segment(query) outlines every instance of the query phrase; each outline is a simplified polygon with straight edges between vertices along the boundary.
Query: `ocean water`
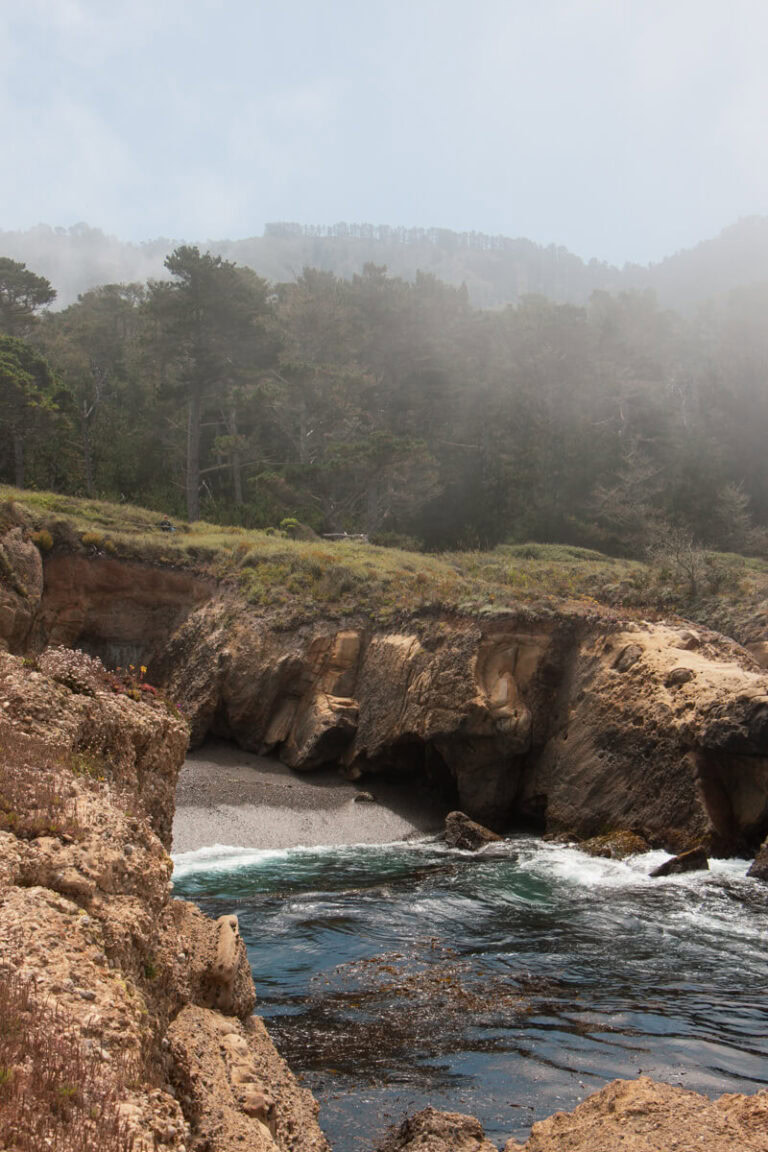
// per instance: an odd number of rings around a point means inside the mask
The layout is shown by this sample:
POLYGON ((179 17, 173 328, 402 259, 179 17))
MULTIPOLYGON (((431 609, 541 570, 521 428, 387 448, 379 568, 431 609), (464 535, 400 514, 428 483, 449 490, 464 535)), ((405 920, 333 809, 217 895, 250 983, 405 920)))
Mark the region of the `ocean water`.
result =
POLYGON ((622 862, 590 858, 575 849, 523 836, 493 845, 475 857, 430 841, 256 852, 221 845, 175 857, 175 893, 194 900, 211 916, 236 911, 246 941, 258 996, 257 1010, 265 1019, 277 1046, 321 1103, 320 1120, 336 1152, 369 1150, 386 1127, 426 1104, 478 1115, 490 1139, 525 1138, 533 1121, 573 1105, 613 1078, 645 1074, 706 1093, 753 1091, 768 1083, 768 886, 746 878, 747 860, 712 861, 711 872, 652 881, 647 874, 666 854, 654 852, 622 862))

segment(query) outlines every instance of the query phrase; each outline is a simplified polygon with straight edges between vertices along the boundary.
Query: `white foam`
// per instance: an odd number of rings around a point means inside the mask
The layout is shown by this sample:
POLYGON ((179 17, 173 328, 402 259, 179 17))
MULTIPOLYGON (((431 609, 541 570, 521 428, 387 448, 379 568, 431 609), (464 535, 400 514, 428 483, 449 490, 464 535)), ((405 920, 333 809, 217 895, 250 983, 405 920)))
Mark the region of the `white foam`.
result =
POLYGON ((650 873, 670 856, 664 850, 654 850, 620 860, 591 856, 572 846, 557 845, 544 841, 528 842, 524 865, 532 872, 546 878, 588 888, 602 887, 611 888, 669 885, 693 887, 727 878, 733 880, 745 877, 749 864, 748 860, 741 859, 711 860, 709 871, 687 873, 652 879, 650 873))
POLYGON ((216 844, 172 855, 174 866, 174 877, 178 879, 200 872, 233 872, 299 856, 313 856, 328 855, 341 857, 366 853, 372 854, 393 849, 418 853, 438 847, 431 838, 392 841, 387 843, 370 843, 299 845, 288 848, 272 848, 260 849, 220 844, 216 844))

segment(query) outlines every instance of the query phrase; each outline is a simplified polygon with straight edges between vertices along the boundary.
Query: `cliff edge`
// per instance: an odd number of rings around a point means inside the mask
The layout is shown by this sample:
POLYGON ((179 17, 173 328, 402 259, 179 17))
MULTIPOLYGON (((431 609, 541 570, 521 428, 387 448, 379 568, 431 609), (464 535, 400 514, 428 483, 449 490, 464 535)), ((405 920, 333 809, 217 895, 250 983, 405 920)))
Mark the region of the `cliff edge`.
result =
POLYGON ((209 921, 193 905, 172 898, 169 847, 176 778, 187 747, 188 729, 175 708, 153 693, 127 688, 86 655, 54 647, 33 662, 0 653, 0 1062, 3 1096, 0 1111, 0 1145, 24 1152, 49 1147, 144 1152, 225 1152, 240 1146, 270 1152, 325 1152, 327 1145, 317 1125, 315 1101, 295 1081, 253 1012, 256 997, 236 916, 209 921))

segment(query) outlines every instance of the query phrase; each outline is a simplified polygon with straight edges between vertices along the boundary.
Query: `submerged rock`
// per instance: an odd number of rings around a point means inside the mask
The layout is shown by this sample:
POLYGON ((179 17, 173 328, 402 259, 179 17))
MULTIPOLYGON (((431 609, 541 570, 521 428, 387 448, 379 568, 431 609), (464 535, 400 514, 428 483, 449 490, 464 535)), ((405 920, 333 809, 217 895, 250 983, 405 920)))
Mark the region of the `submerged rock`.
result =
POLYGON ((660 865, 649 873, 651 877, 662 877, 696 871, 709 870, 709 862, 705 849, 699 846, 671 858, 660 865))
POLYGON ((501 841, 501 837, 482 825, 472 820, 465 814, 459 811, 455 811, 448 814, 445 824, 445 839, 450 846, 467 851, 476 851, 490 843, 501 841))

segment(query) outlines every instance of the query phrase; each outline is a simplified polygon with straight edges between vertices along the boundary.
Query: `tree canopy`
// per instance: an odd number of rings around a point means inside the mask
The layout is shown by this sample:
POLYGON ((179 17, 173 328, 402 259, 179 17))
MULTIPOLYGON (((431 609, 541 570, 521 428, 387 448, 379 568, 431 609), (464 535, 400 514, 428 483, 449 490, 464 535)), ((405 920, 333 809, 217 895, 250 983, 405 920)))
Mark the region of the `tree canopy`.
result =
POLYGON ((756 283, 685 317, 659 307, 652 292, 594 293, 585 308, 529 294, 503 310, 474 309, 465 291, 422 272, 409 282, 372 263, 347 280, 313 267, 274 287, 232 262, 185 245, 167 256, 168 280, 139 285, 106 285, 31 325, 26 346, 47 357, 57 376, 41 376, 19 344, 6 345, 0 477, 153 505, 169 513, 264 527, 294 517, 323 532, 364 532, 384 540, 406 535, 433 549, 533 539, 586 545, 621 554, 640 554, 666 525, 678 526, 711 546, 764 552, 768 525, 768 464, 764 451, 768 414, 766 308, 768 289, 756 283), (58 436, 55 460, 42 432, 54 413, 58 436))

